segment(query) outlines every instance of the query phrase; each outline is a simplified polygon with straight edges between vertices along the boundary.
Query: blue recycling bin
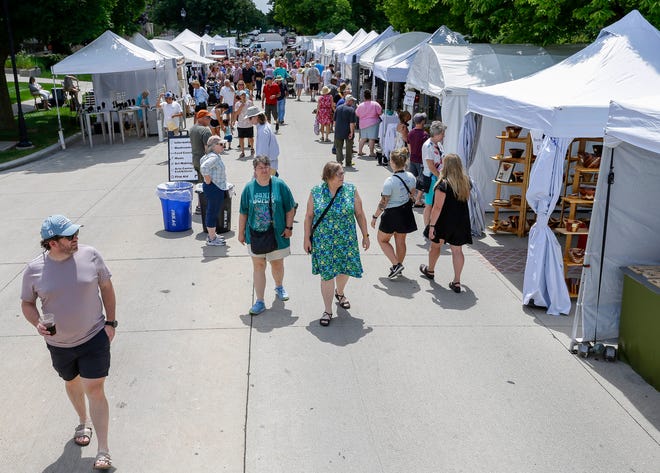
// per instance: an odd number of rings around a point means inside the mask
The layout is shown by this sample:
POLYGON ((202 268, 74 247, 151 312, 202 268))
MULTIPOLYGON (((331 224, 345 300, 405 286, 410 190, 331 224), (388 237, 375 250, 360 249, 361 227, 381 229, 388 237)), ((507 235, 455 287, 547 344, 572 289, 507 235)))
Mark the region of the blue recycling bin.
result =
POLYGON ((179 232, 191 229, 192 225, 192 214, 193 184, 189 182, 165 182, 157 185, 157 193, 160 198, 163 216, 164 226, 165 230, 171 232, 179 232))

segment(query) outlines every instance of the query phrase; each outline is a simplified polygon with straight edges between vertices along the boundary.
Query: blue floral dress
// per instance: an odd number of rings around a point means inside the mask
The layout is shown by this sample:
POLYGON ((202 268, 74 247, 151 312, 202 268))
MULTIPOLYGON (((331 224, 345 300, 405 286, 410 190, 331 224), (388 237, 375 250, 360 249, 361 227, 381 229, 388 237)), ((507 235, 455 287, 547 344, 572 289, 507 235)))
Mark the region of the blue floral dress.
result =
MULTIPOLYGON (((345 274, 352 277, 360 278, 363 272, 358 245, 354 208, 355 188, 353 184, 345 183, 339 191, 331 207, 313 234, 312 269, 312 274, 320 274, 323 280, 329 280, 340 274, 345 274)), ((311 192, 314 208, 314 216, 313 223, 315 223, 328 205, 332 197, 326 182, 312 188, 311 192)))

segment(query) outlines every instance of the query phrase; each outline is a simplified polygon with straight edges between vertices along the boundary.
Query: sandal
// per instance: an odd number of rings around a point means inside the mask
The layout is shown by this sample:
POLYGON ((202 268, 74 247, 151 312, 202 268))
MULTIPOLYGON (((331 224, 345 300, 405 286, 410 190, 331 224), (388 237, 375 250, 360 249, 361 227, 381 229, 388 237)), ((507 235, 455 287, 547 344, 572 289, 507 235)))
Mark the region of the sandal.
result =
POLYGON ((93 469, 98 470, 109 470, 112 466, 112 461, 109 452, 99 451, 96 456, 94 462, 93 469))
POLYGON ((434 271, 429 271, 427 265, 422 264, 422 265, 419 266, 419 269, 422 274, 429 279, 432 280, 434 279, 434 271))
POLYGON ((74 442, 78 445, 83 447, 89 445, 92 435, 92 428, 85 424, 81 424, 76 427, 74 435, 74 442))
POLYGON ((460 282, 450 282, 449 284, 449 288, 451 289, 456 293, 460 293, 461 291, 461 287, 460 282))
POLYGON ((351 306, 349 300, 345 297, 344 293, 340 295, 335 289, 335 298, 337 299, 339 306, 343 308, 344 309, 350 309, 351 306))
POLYGON ((324 311, 322 316, 319 322, 321 326, 327 326, 329 325, 333 315, 334 314, 330 313, 324 311))

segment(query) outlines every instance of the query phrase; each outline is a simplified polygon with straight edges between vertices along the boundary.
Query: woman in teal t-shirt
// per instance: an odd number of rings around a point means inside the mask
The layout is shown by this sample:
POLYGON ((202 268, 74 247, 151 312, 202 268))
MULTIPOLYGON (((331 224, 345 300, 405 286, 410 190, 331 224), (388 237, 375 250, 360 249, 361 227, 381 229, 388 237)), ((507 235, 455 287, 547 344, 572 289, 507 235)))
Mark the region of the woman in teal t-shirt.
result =
POLYGON ((255 172, 255 178, 246 185, 241 195, 238 235, 238 239, 241 244, 247 243, 249 253, 252 258, 253 268, 254 286, 257 298, 249 313, 256 316, 265 310, 264 296, 266 281, 265 272, 268 261, 271 265, 272 275, 276 285, 275 290, 278 298, 283 301, 289 300, 289 296, 283 286, 284 268, 283 259, 290 254, 290 238, 292 234, 295 211, 295 201, 289 188, 284 181, 270 174, 270 160, 267 156, 257 155, 253 161, 255 172), (272 218, 277 245, 277 250, 264 254, 256 254, 251 250, 250 229, 261 232, 268 230, 272 218))

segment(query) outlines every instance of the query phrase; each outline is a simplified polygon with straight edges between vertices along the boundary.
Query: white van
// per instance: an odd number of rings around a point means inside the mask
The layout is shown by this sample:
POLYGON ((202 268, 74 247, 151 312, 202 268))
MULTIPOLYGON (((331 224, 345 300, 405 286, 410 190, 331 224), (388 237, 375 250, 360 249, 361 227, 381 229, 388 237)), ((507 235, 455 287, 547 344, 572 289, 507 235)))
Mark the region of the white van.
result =
POLYGON ((282 49, 283 47, 282 43, 278 41, 263 41, 261 42, 253 42, 250 46, 250 48, 259 51, 265 51, 270 54, 274 50, 278 49, 282 49))

